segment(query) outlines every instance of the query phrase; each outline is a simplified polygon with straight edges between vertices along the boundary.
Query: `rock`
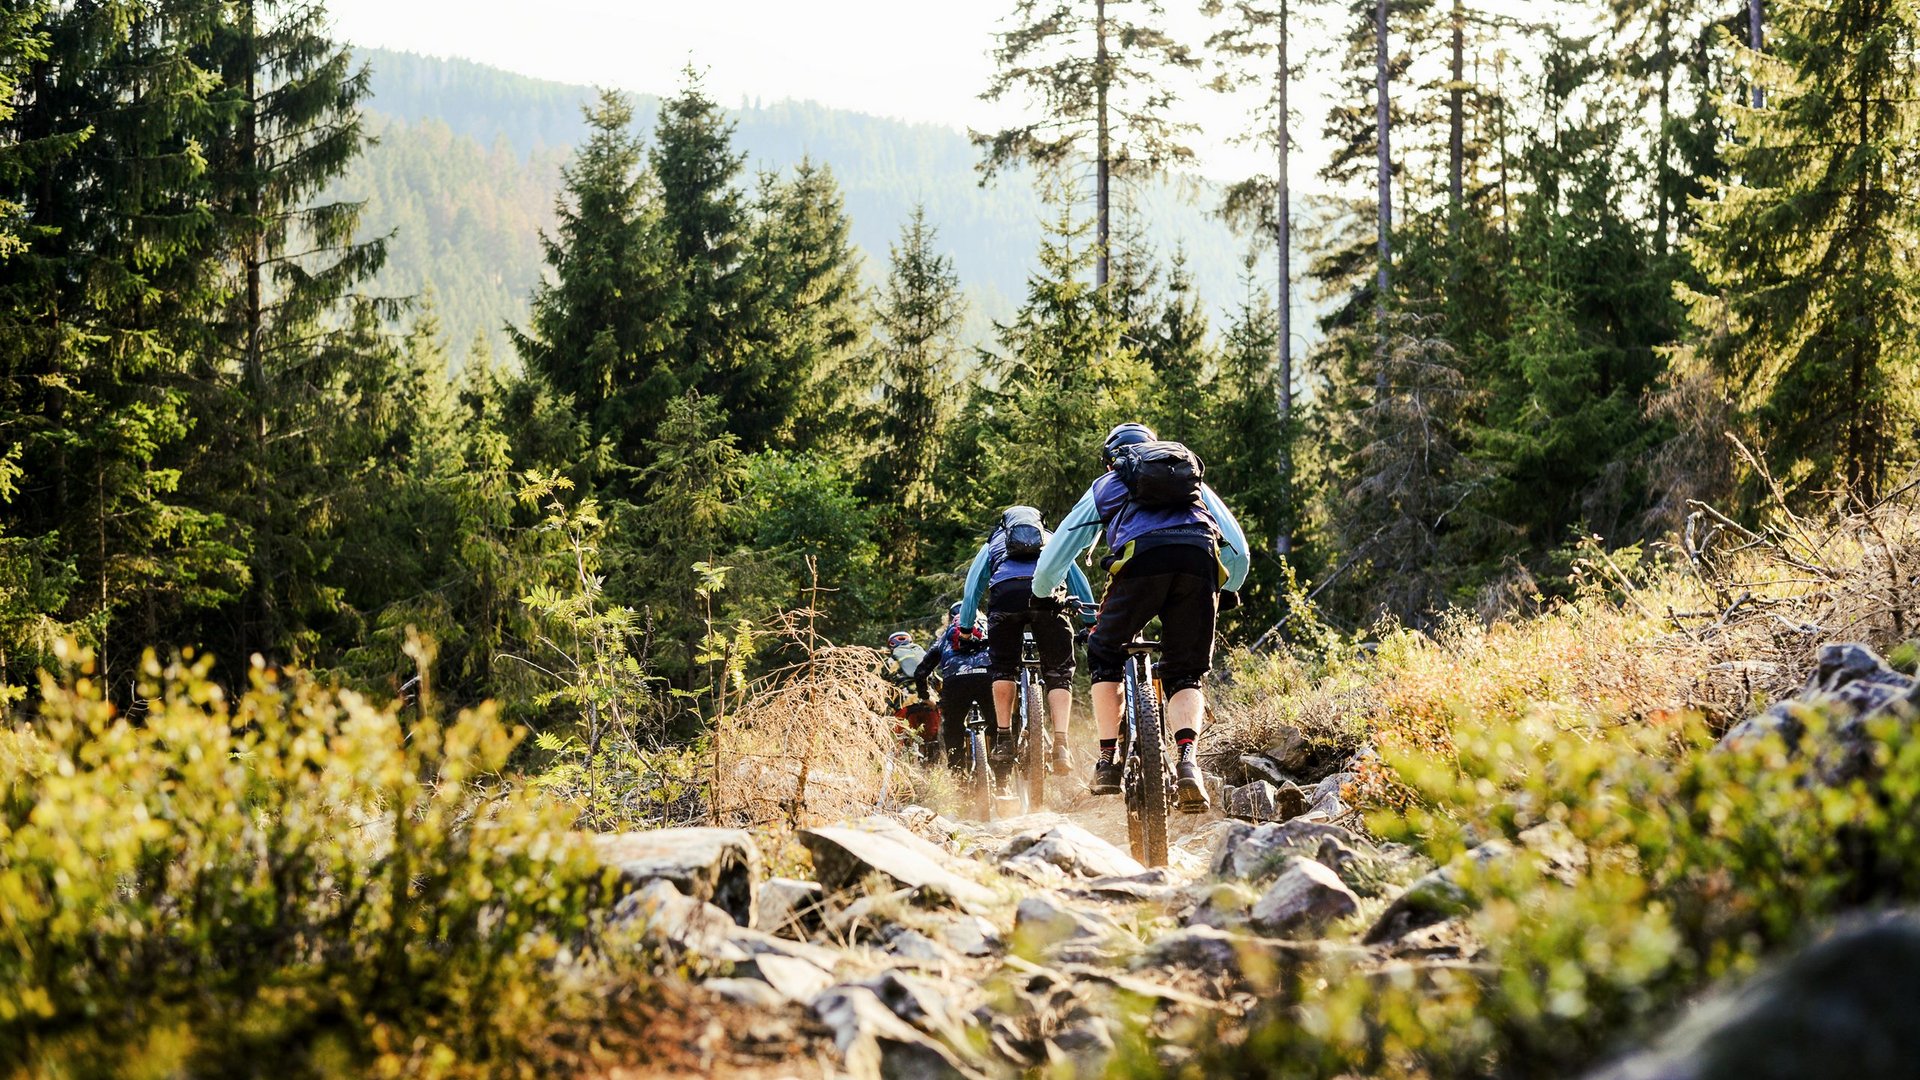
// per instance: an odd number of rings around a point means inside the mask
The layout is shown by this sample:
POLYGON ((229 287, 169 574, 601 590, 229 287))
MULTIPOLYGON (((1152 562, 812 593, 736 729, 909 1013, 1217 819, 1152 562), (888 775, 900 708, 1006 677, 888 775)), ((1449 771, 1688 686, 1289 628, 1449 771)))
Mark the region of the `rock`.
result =
POLYGON ((1137 966, 1160 968, 1183 968, 1202 972, 1237 973, 1240 962, 1239 936, 1208 926, 1191 926, 1166 934, 1152 942, 1137 961, 1137 966))
POLYGON ((616 906, 612 916, 613 925, 638 940, 677 957, 684 955, 725 963, 747 959, 748 954, 731 942, 732 934, 740 928, 729 914, 716 906, 684 894, 666 879, 655 879, 623 898, 616 906))
POLYGON ((1512 847, 1502 840, 1489 840, 1468 851, 1463 857, 1416 880, 1384 910, 1362 940, 1369 945, 1395 941, 1414 930, 1447 920, 1471 910, 1475 906, 1473 897, 1459 881, 1465 870, 1512 854, 1512 847))
POLYGON ((1019 858, 1037 859, 1073 876, 1092 878, 1120 878, 1143 874, 1147 868, 1121 850, 1076 824, 1063 821, 1051 825, 1038 834, 1023 834, 1013 837, 999 854, 1003 861, 1019 858))
POLYGON ((963 878, 942 863, 945 854, 917 837, 938 859, 892 836, 848 827, 826 827, 801 831, 797 838, 811 853, 818 881, 830 892, 842 892, 858 888, 869 877, 877 874, 898 884, 949 899, 964 908, 990 904, 993 895, 981 885, 963 878))
POLYGON ((843 954, 835 949, 775 936, 756 930, 736 927, 728 936, 729 943, 751 958, 769 954, 803 960, 825 971, 833 971, 843 959, 843 954))
POLYGON ((1065 888, 1060 892, 1067 897, 1098 902, 1119 902, 1168 901, 1174 896, 1175 890, 1171 884, 1171 875, 1166 868, 1158 868, 1135 875, 1094 879, 1083 886, 1065 888))
POLYGON ((1230 929, 1245 926, 1250 919, 1253 906, 1259 899, 1260 892, 1241 884, 1230 881, 1209 886, 1186 920, 1189 926, 1198 926, 1219 929, 1230 929))
POLYGON ((1275 731, 1273 741, 1265 752, 1265 756, 1271 760, 1284 772, 1295 775, 1303 773, 1310 763, 1311 748, 1305 736, 1298 728, 1288 725, 1280 725, 1275 731))
POLYGON ((758 1010, 778 1009, 790 1001, 767 983, 756 979, 727 977, 706 980, 702 985, 707 990, 735 1004, 758 1010))
POLYGON ((1043 951, 1060 942, 1082 938, 1099 939, 1118 929, 1110 921, 1064 906, 1048 896, 1040 895, 1022 899, 1016 909, 1014 933, 1019 942, 1033 951, 1043 951))
POLYGON ((1249 785, 1258 782, 1265 782, 1275 787, 1290 784, 1294 781, 1279 764, 1263 754, 1248 754, 1239 756, 1238 763, 1249 785))
POLYGON ((1277 878, 1255 904, 1251 913, 1251 924, 1264 933, 1278 935, 1300 930, 1315 930, 1332 920, 1356 913, 1359 900, 1331 869, 1311 859, 1295 855, 1284 866, 1277 878))
POLYGON ((825 892, 818 883, 787 878, 775 877, 762 883, 756 897, 754 926, 769 933, 780 934, 803 940, 821 924, 821 905, 825 892))
POLYGON ((830 972, 807 960, 771 953, 763 953, 735 966, 734 975, 756 978, 771 988, 781 1000, 806 1003, 834 983, 834 978, 830 972))
POLYGON ((1322 812, 1328 820, 1336 819, 1348 812, 1349 807, 1344 801, 1341 793, 1344 786, 1357 780, 1357 775, 1350 772, 1333 773, 1320 781, 1307 796, 1308 806, 1306 813, 1322 812))
POLYGON ((650 881, 663 880, 694 899, 712 903, 730 915, 740 926, 754 925, 755 892, 763 873, 763 859, 757 846, 746 830, 715 828, 678 828, 592 836, 592 846, 600 862, 616 871, 624 891, 638 888, 650 881))
POLYGON ((950 966, 957 962, 958 958, 953 952, 916 930, 901 927, 887 937, 883 947, 887 953, 915 964, 950 966))
POLYGON ((1874 772, 1874 741, 1869 725, 1883 717, 1892 716, 1910 721, 1920 715, 1920 683, 1890 666, 1867 645, 1846 643, 1823 646, 1817 655, 1816 665, 1801 692, 1732 727, 1715 748, 1724 751, 1747 749, 1777 735, 1789 751, 1798 751, 1807 729, 1819 722, 1826 734, 1816 752, 1815 774, 1825 783, 1838 784, 1874 772))
POLYGON ((1257 780, 1244 786, 1225 789, 1223 810, 1228 817, 1251 822, 1285 821, 1306 812, 1309 806, 1306 794, 1289 782, 1277 788, 1266 780, 1257 780))
POLYGON ((895 1078, 976 1080, 981 1074, 967 1065, 949 1048, 921 1033, 889 1009, 872 990, 860 985, 831 987, 813 999, 813 1014, 831 1030, 851 1076, 864 1080, 895 1078))
POLYGON ((1906 915, 1855 923, 1814 944, 1769 973, 1700 1004, 1650 1050, 1589 1075, 1591 1080, 1766 1080, 1777 1077, 1845 1077, 1849 1080, 1890 1080, 1912 1076, 1920 1054, 1920 1027, 1912 1023, 1912 1003, 1920 998, 1920 921, 1906 915))
POLYGON ((958 914, 939 920, 935 925, 935 936, 940 943, 962 956, 985 957, 998 954, 1005 945, 994 923, 975 915, 958 914))
POLYGON ((1097 1016, 1085 1016, 1062 1027, 1046 1041, 1048 1064, 1047 1075, 1069 1080, 1107 1076, 1115 1048, 1107 1020, 1097 1016))
POLYGON ((1220 878, 1259 880, 1276 873, 1291 854, 1309 855, 1330 866, 1350 861, 1359 842, 1349 830, 1324 823, 1296 819, 1287 822, 1251 827, 1238 823, 1222 835, 1214 851, 1210 866, 1212 876, 1220 878))

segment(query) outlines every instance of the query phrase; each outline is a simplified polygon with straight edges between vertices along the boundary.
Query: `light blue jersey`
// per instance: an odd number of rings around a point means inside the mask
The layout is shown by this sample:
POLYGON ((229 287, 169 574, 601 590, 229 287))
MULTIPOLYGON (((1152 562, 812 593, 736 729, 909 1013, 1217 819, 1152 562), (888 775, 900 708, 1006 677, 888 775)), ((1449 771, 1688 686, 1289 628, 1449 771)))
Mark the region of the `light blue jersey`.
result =
MULTIPOLYGON (((1097 480, 1061 522, 1059 528, 1047 541, 1038 561, 1032 585, 1035 596, 1050 595, 1063 579, 1077 575, 1084 577, 1076 563, 1079 556, 1099 540, 1104 525, 1095 495, 1101 486, 1097 480)), ((1237 591, 1244 583, 1250 569, 1250 549, 1246 536, 1228 507, 1209 486, 1201 485, 1201 497, 1219 532, 1219 557, 1228 574, 1223 588, 1237 591)))
MULTIPOLYGON (((997 536, 981 546, 969 570, 965 594, 959 616, 959 625, 969 627, 982 609, 988 590, 996 577, 997 563, 1005 558, 1003 546, 996 544, 997 536)), ((1086 617, 1090 619, 1096 606, 1090 584, 1084 573, 1076 566, 1070 566, 1067 571, 1055 578, 1054 586, 1034 595, 1043 597, 1051 595, 1062 579, 1066 581, 1071 594, 1080 599, 1086 612, 1086 617)))

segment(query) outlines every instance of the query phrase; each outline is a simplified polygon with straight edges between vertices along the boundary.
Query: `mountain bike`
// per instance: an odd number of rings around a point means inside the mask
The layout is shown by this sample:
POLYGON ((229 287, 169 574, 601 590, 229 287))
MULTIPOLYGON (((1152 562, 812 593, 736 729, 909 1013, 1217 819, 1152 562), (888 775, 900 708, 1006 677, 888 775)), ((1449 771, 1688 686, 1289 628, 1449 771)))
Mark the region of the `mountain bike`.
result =
POLYGON ((968 743, 968 771, 966 776, 968 801, 976 819, 982 821, 992 821, 994 815, 995 781, 987 749, 986 734, 987 720, 977 704, 970 707, 965 723, 968 743))
POLYGON ((1046 697, 1037 645, 1030 630, 1024 634, 1018 684, 1018 712, 1020 724, 1015 761, 1023 786, 1023 812, 1035 812, 1045 808, 1045 787, 1049 764, 1051 725, 1046 709, 1046 697))
POLYGON ((1161 642, 1137 638, 1127 646, 1127 662, 1124 670, 1120 757, 1123 763, 1122 788, 1127 817, 1129 838, 1134 856, 1148 867, 1166 866, 1168 856, 1168 804, 1176 783, 1165 725, 1165 696, 1155 670, 1155 655, 1161 651, 1161 642))

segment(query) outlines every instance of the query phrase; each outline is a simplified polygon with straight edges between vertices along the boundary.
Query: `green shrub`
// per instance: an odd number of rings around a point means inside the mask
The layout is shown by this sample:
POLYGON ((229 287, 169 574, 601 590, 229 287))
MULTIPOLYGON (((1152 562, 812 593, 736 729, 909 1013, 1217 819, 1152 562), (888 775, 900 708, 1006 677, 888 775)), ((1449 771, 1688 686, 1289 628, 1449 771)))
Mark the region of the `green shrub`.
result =
POLYGON ((45 681, 34 726, 0 736, 0 1075, 442 1075, 510 1071, 523 1061, 557 995, 555 956, 583 933, 597 870, 550 805, 496 778, 518 738, 484 708, 443 725, 428 717, 403 728, 396 708, 255 667, 249 689, 234 700, 209 680, 207 659, 162 668, 149 656, 135 716, 118 715, 91 678, 91 657, 69 649, 69 676, 45 681))
POLYGON ((1455 724, 1453 760, 1411 750, 1388 756, 1413 798, 1404 814, 1376 813, 1369 825, 1386 839, 1406 841, 1454 870, 1476 902, 1467 926, 1485 948, 1477 964, 1363 970, 1315 965, 1287 975, 1243 1040, 1226 1034, 1190 1067, 1214 1075, 1542 1076, 1576 1074, 1666 1023, 1691 996, 1716 980, 1749 974, 1762 958, 1804 940, 1841 911, 1920 895, 1920 746, 1893 720, 1882 726, 1877 778, 1832 788, 1812 781, 1813 761, 1789 756, 1777 742, 1740 754, 1710 752, 1703 727, 1551 723, 1542 715, 1479 727, 1470 713, 1455 724), (1478 866, 1460 856, 1473 839, 1507 839, 1515 853, 1478 866))

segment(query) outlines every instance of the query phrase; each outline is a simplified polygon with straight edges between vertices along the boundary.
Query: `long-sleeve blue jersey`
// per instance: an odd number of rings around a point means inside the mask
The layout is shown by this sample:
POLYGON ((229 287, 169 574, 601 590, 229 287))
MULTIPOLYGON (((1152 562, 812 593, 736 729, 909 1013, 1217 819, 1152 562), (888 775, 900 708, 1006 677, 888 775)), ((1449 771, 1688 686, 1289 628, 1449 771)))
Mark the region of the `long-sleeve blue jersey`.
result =
MULTIPOLYGON (((1074 560, 1099 540, 1103 525, 1096 503, 1095 483, 1060 523, 1059 529, 1048 539, 1038 561, 1032 587, 1036 596, 1049 595, 1062 579, 1082 574, 1074 560)), ((1244 583, 1250 569, 1250 547, 1243 531, 1226 505, 1210 487, 1202 484, 1201 496, 1220 533, 1220 558, 1228 573, 1224 589, 1238 590, 1244 583)))
MULTIPOLYGON (((980 548, 969 570, 966 589, 959 618, 959 626, 971 626, 981 610, 994 572, 996 543, 991 539, 980 548)), ((1036 591, 1036 596, 1050 596, 1064 578, 1070 592, 1081 601, 1090 619, 1095 603, 1090 583, 1083 572, 1076 566, 1069 566, 1068 570, 1055 576, 1053 585, 1044 591, 1036 591)))

